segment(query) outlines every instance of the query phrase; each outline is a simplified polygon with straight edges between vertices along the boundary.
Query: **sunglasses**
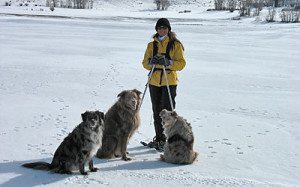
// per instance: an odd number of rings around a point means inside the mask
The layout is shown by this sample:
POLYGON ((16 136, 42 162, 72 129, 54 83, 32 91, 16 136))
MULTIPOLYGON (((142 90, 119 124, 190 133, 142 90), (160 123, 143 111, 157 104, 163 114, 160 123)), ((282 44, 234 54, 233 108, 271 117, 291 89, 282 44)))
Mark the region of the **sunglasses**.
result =
POLYGON ((165 26, 161 26, 157 28, 159 30, 164 29, 164 30, 169 28, 165 26))

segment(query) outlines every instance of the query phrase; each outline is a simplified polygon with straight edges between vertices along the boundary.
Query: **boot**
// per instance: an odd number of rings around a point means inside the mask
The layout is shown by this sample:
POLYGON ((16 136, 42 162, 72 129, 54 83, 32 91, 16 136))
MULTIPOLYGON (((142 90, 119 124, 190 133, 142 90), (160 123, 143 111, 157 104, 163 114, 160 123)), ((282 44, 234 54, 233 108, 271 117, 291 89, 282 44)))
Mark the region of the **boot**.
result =
POLYGON ((164 151, 164 147, 165 141, 159 141, 157 144, 156 150, 163 152, 164 151))
POLYGON ((149 142, 148 145, 150 148, 156 148, 158 144, 158 142, 156 140, 156 135, 153 139, 153 141, 149 142))

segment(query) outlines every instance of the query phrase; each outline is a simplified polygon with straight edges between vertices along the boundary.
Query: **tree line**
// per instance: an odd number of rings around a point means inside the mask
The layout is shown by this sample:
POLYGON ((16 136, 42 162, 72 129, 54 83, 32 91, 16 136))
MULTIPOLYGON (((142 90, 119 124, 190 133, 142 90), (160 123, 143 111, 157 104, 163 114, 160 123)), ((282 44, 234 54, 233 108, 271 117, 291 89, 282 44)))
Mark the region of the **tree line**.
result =
MULTIPOLYGON (((91 9, 93 8, 94 0, 46 0, 46 6, 51 7, 58 7, 67 8, 84 9, 91 9)), ((156 6, 157 10, 167 10, 170 5, 171 5, 170 0, 154 0, 153 3, 157 5, 156 6)))

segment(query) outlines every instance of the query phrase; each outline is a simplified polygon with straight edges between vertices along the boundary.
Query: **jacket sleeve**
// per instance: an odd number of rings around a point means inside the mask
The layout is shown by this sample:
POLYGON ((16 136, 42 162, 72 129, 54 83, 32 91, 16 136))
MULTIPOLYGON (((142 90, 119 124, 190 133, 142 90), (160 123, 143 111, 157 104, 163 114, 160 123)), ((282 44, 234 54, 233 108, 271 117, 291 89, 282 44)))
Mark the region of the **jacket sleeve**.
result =
POLYGON ((181 45, 178 41, 177 43, 176 41, 174 51, 174 55, 172 59, 173 64, 172 65, 170 68, 171 70, 180 71, 185 67, 186 63, 183 50, 182 43, 181 45))
POLYGON ((153 42, 149 42, 151 43, 148 43, 148 45, 144 55, 144 58, 142 63, 145 69, 150 70, 151 70, 152 66, 149 66, 148 63, 148 59, 152 57, 153 55, 153 42))

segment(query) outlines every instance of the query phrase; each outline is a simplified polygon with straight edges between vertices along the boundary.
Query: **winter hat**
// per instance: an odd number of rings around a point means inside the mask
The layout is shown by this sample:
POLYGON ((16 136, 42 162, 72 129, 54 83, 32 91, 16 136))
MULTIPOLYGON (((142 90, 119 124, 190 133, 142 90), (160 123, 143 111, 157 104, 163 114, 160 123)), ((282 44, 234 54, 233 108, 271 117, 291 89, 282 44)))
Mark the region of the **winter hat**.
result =
POLYGON ((160 26, 167 26, 170 32, 171 30, 171 28, 169 20, 166 18, 162 18, 158 19, 158 20, 156 24, 155 28, 156 32, 160 26))

